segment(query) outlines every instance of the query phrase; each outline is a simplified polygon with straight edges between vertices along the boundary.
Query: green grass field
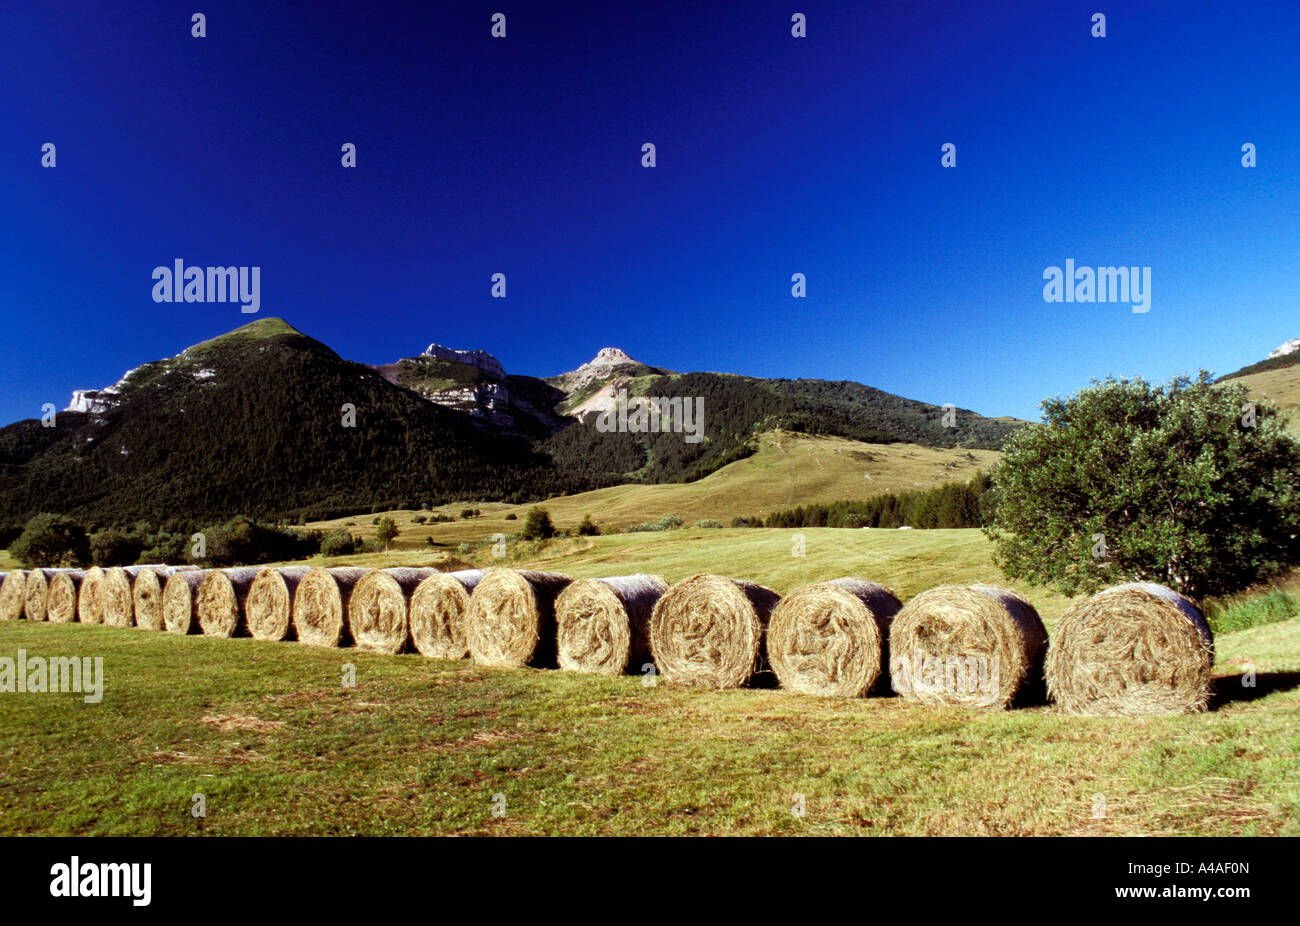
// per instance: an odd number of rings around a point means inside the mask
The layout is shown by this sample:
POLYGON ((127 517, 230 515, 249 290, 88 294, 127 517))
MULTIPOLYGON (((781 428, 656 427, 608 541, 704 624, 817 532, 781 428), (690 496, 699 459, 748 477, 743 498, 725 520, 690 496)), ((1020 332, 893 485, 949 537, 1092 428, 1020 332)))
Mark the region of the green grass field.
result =
MULTIPOLYGON (((727 523, 735 516, 758 516, 803 504, 865 498, 885 492, 932 488, 947 481, 966 482, 979 471, 987 471, 1000 456, 996 451, 930 448, 911 444, 870 444, 836 437, 805 435, 776 431, 759 435, 756 454, 730 464, 694 483, 650 485, 624 485, 540 501, 560 529, 575 528, 588 513, 606 530, 620 530, 632 523, 655 521, 668 514, 677 514, 688 524, 712 518, 727 523)), ((477 541, 496 533, 517 533, 530 506, 461 501, 427 511, 403 510, 388 512, 401 530, 394 549, 418 550, 425 547, 427 537, 444 546, 477 541), (458 520, 434 524, 416 524, 415 517, 443 514, 458 520), (480 517, 462 521, 457 517, 464 508, 479 508, 480 517)), ((346 526, 355 537, 373 538, 375 515, 357 515, 308 524, 324 531, 346 526)))
MULTIPOLYGON (((215 640, 92 626, 0 623, 0 655, 103 656, 106 679, 103 702, 89 705, 75 694, 0 694, 0 834, 936 834, 1300 834, 1300 619, 1268 623, 1219 636, 1217 708, 1203 715, 1142 719, 1090 719, 1059 716, 1048 706, 997 713, 913 707, 893 698, 825 700, 764 689, 704 692, 540 670, 496 670, 408 655, 393 657, 248 640, 215 640), (206 799, 207 817, 190 816, 193 795, 206 799), (343 686, 346 665, 355 666, 355 687, 343 686), (1241 684, 1246 670, 1254 671, 1254 688, 1241 684)), ((807 581, 854 573, 891 584, 904 598, 939 583, 999 580, 986 542, 977 531, 852 531, 808 529, 805 557, 792 556, 791 530, 690 530, 557 541, 540 550, 516 550, 516 564, 586 575, 655 570, 674 580, 697 571, 719 570, 786 590, 807 581)), ((1062 596, 1026 589, 1050 626, 1068 603, 1062 596)), ((388 565, 419 561, 416 553, 357 557, 388 565)))

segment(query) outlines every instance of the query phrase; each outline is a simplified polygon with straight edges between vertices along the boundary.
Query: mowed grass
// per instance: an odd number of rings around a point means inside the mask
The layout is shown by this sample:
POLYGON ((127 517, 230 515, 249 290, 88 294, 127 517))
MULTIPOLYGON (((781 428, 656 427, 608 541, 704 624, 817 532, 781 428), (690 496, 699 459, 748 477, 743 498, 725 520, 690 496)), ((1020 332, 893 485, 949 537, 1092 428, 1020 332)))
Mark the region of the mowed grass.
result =
MULTIPOLYGON (((606 679, 548 670, 496 670, 458 663, 244 640, 217 640, 93 626, 0 622, 0 655, 103 656, 106 679, 103 703, 87 704, 77 694, 0 694, 0 834, 1283 834, 1300 834, 1300 620, 1286 620, 1218 637, 1217 708, 1202 715, 1143 719, 1074 719, 1042 707, 995 713, 915 707, 894 698, 843 700, 802 697, 770 688, 708 693, 645 685, 640 677, 606 679), (206 799, 206 818, 189 814, 195 793, 206 799), (355 668, 355 688, 343 685, 348 665, 355 668)), ((930 586, 951 582, 1002 581, 979 531, 697 529, 562 540, 514 549, 509 563, 585 576, 653 570, 675 581, 698 571, 717 571, 762 582, 784 593, 805 582, 856 574, 888 583, 905 599, 930 586), (794 556, 794 534, 804 534, 804 556, 794 556)), ((1062 595, 1024 588, 1051 627, 1069 602, 1062 595)), ((420 560, 420 554, 357 557, 393 566, 420 560)))
POLYGON ((1208 714, 1152 719, 1081 719, 1038 708, 997 713, 912 707, 894 698, 847 700, 809 698, 772 690, 703 692, 542 670, 494 670, 458 663, 240 640, 215 640, 92 626, 0 624, 0 654, 102 656, 107 679, 102 704, 87 704, 75 694, 0 694, 0 834, 1300 834, 1300 622, 1290 621, 1225 636, 1219 644, 1224 691, 1237 695, 1208 714), (1251 665, 1258 687, 1244 688, 1235 676, 1251 665), (206 798, 206 818, 190 815, 195 794, 206 798), (342 685, 347 663, 355 666, 355 688, 342 685))

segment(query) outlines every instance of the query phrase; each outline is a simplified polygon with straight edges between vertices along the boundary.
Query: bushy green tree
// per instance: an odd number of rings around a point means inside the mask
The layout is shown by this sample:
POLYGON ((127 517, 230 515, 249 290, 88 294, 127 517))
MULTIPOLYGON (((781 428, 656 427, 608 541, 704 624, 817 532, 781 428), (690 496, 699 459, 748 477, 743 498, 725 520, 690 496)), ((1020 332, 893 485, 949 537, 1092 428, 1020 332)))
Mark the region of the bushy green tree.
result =
POLYGON ((22 533, 10 548, 10 552, 27 568, 42 567, 48 568, 86 565, 90 560, 90 550, 88 537, 82 525, 65 516, 45 513, 34 516, 27 522, 22 533))
POLYGON ((376 529, 376 540, 383 545, 385 553, 387 552, 391 541, 399 535, 399 530, 395 522, 390 517, 384 517, 379 520, 376 529))
POLYGON ((601 531, 599 526, 592 520, 590 514, 586 514, 576 530, 580 536, 595 536, 600 535, 601 531))
POLYGON ((89 539, 91 558, 94 564, 103 567, 122 566, 136 563, 145 545, 146 537, 133 532, 129 533, 116 528, 106 528, 90 535, 89 539))
POLYGON ((1071 398, 1044 401, 1044 422, 1018 430, 1008 441, 1003 460, 993 469, 994 522, 985 530, 997 545, 997 560, 1009 576, 1056 587, 1068 594, 1089 593, 1104 585, 1133 580, 1160 582, 1193 597, 1228 593, 1275 575, 1300 558, 1300 445, 1286 434, 1276 410, 1253 405, 1244 386, 1214 386, 1204 371, 1197 379, 1179 378, 1158 387, 1139 379, 1098 381, 1071 398))
POLYGON ((320 553, 325 556, 342 556, 352 554, 355 550, 355 541, 349 531, 344 528, 338 528, 326 535, 321 542, 320 553))
POLYGON ((185 564, 189 562, 189 538, 185 534, 160 531, 149 536, 144 547, 136 558, 139 564, 185 564))
POLYGON ((539 506, 533 506, 528 512, 519 537, 523 540, 549 539, 555 536, 556 531, 549 514, 546 509, 539 506))

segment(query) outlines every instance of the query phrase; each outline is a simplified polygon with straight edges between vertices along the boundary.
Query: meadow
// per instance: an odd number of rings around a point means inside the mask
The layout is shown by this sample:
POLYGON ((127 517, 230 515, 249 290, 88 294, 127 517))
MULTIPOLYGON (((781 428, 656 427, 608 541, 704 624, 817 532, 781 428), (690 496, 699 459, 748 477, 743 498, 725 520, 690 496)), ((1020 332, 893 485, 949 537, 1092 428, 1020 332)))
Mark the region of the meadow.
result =
MULTIPOLYGON (((87 705, 78 694, 0 694, 0 833, 92 834, 1300 834, 1300 624, 1284 606, 1218 637, 1215 708, 1206 714, 1136 719, 1066 717, 1045 706, 993 713, 914 706, 896 698, 822 699, 762 688, 711 692, 679 690, 635 676, 611 679, 546 670, 488 669, 471 664, 239 639, 219 640, 96 626, 0 623, 0 653, 104 657, 104 701, 87 705), (202 794, 207 816, 192 816, 193 797, 202 794)), ((698 571, 720 570, 786 591, 804 582, 852 573, 890 584, 903 597, 944 582, 998 581, 988 544, 977 531, 894 531, 804 530, 806 556, 792 556, 791 530, 699 529, 560 540, 510 549, 510 564, 586 576, 653 570, 674 581, 698 571)), ((368 564, 456 563, 426 548, 349 558, 368 564)), ((1070 600, 1040 589, 1024 589, 1051 627, 1070 600)), ((486 547, 470 558, 493 559, 486 547)))

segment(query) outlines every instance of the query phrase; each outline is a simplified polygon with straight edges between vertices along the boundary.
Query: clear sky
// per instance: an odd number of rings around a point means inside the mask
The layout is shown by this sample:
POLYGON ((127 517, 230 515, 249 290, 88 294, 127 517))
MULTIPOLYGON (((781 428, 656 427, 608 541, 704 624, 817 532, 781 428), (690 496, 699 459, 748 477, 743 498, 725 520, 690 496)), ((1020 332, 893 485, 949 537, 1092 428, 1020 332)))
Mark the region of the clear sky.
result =
POLYGON ((349 358, 375 364, 418 353, 429 342, 493 352, 511 372, 546 376, 575 367, 609 344, 655 365, 776 377, 851 379, 926 401, 1033 418, 1043 396, 1069 393, 1108 373, 1160 379, 1203 367, 1229 373, 1300 333, 1300 5, 1293 3, 936 2, 458 3, 61 2, 0 2, 0 422, 38 416, 44 401, 63 408, 73 387, 102 388, 131 368, 260 317, 279 316, 349 358), (1135 315, 1127 305, 1044 303, 1042 271, 1066 261, 1152 267, 1151 311, 1135 315), (262 311, 250 317, 233 304, 154 303, 152 270, 179 257, 188 264, 260 266, 262 311), (190 36, 193 10, 207 14, 207 38, 190 36), (491 14, 507 14, 507 37, 491 39, 491 14), (807 38, 790 36, 794 10, 807 14, 807 38), (490 276, 507 274, 507 298, 492 299, 490 276), (1107 13, 1107 37, 1092 38, 1091 14, 1107 13), (342 143, 357 145, 357 168, 340 166, 342 143), (790 276, 807 275, 807 298, 792 299, 790 276), (940 146, 957 145, 957 167, 940 167, 940 146), (641 167, 642 143, 657 145, 657 167, 641 167), (57 145, 57 167, 40 166, 43 143, 57 145), (1257 168, 1240 165, 1245 142, 1257 145, 1257 168))

